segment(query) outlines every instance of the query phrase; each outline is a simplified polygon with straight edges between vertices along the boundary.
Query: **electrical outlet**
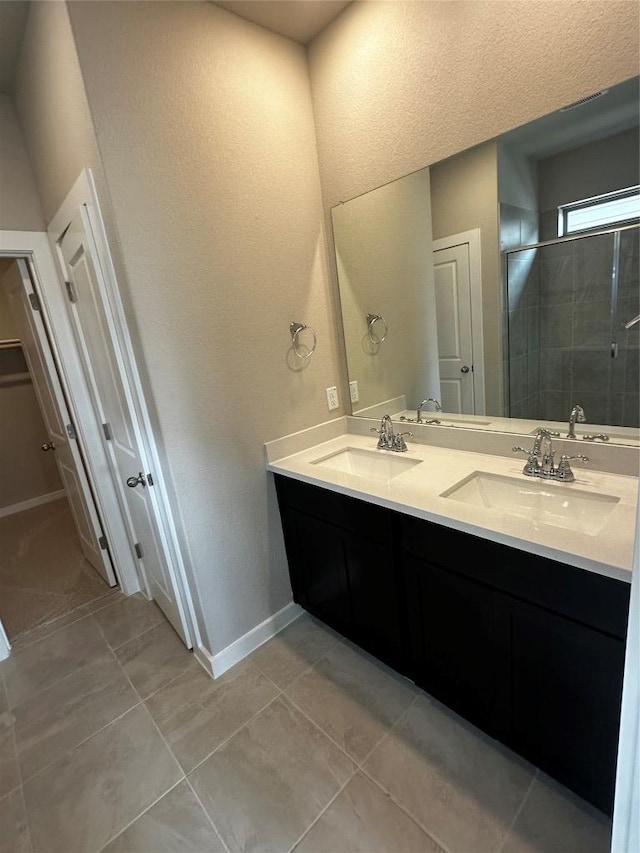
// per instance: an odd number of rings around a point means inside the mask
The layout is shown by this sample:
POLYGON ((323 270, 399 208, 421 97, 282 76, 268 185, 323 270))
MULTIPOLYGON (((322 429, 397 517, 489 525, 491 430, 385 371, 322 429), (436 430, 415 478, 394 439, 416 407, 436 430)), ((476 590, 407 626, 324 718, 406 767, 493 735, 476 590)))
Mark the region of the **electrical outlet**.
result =
POLYGON ((358 381, 354 380, 349 382, 350 395, 350 399, 353 404, 359 401, 358 381))
POLYGON ((328 409, 333 410, 339 408, 339 403, 338 396, 337 387, 333 386, 326 389, 328 409))

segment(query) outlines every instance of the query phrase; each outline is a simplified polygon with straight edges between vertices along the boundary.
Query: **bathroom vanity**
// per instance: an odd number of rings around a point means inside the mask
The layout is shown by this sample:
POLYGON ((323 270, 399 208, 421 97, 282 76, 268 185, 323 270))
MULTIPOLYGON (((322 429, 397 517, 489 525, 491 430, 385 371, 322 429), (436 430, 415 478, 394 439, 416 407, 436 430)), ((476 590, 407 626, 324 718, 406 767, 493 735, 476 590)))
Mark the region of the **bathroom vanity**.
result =
POLYGON ((408 453, 376 451, 374 437, 346 434, 279 459, 267 463, 274 475, 295 602, 608 814, 612 813, 637 486, 637 478, 581 469, 572 485, 538 483, 522 475, 522 460, 411 443, 408 453), (497 481, 496 495, 507 495, 509 505, 477 506, 478 475, 497 481))

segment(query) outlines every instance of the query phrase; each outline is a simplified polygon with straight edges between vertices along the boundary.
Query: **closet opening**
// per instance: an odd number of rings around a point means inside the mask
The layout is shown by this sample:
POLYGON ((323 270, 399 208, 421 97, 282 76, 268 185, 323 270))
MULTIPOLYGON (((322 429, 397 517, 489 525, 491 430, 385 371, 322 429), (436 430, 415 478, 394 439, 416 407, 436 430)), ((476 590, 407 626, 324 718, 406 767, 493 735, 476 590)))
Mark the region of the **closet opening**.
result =
POLYGON ((38 629, 63 624, 90 611, 118 585, 82 443, 44 313, 35 266, 28 257, 0 257, 0 618, 11 644, 38 629))

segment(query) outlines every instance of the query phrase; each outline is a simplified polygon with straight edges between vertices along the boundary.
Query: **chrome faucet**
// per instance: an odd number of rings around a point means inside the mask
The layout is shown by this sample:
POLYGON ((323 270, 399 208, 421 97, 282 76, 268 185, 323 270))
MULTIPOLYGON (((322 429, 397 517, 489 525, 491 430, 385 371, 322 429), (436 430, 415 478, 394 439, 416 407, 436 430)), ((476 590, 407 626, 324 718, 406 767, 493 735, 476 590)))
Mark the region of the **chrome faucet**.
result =
POLYGON ((583 408, 579 405, 574 405, 570 412, 569 423, 569 430, 566 438, 576 439, 575 426, 576 421, 583 424, 586 420, 585 414, 583 408))
POLYGON ((421 416, 422 410, 425 405, 429 403, 433 403, 436 412, 441 412, 442 410, 440 403, 436 399, 432 398, 427 398, 420 403, 417 409, 416 416, 416 423, 427 423, 438 424, 441 422, 436 419, 426 420, 428 421, 423 421, 421 416))
POLYGON ((552 445, 552 432, 540 427, 536 432, 533 448, 529 450, 518 446, 512 448, 513 452, 523 452, 527 454, 527 461, 523 469, 523 473, 528 476, 561 480, 565 482, 571 482, 576 479, 570 466, 570 460, 577 459, 585 462, 589 461, 587 456, 579 454, 573 456, 563 455, 558 466, 554 467, 555 452, 552 445))
POLYGON ((404 436, 412 437, 412 433, 408 432, 396 434, 394 431, 392 418, 387 414, 382 417, 380 426, 379 428, 371 427, 370 432, 376 432, 379 436, 377 447, 378 449, 395 451, 396 452, 403 452, 408 450, 404 436))

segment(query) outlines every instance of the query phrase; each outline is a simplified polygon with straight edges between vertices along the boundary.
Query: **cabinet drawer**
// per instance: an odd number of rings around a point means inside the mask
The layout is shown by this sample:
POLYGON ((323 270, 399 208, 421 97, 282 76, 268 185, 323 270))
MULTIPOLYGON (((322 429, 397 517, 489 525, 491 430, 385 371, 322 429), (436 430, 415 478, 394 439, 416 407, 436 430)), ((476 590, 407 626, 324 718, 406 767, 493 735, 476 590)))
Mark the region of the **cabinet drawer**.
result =
POLYGON ((625 639, 628 615, 630 588, 629 584, 479 537, 419 519, 403 516, 401 525, 402 547, 406 553, 486 584, 507 593, 591 626, 621 639, 625 639))
POLYGON ((328 522, 372 541, 386 544, 390 542, 393 513, 389 510, 354 498, 279 475, 275 475, 275 482, 279 502, 290 508, 328 522))

